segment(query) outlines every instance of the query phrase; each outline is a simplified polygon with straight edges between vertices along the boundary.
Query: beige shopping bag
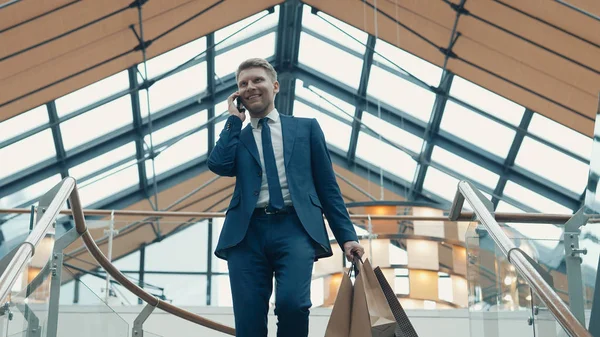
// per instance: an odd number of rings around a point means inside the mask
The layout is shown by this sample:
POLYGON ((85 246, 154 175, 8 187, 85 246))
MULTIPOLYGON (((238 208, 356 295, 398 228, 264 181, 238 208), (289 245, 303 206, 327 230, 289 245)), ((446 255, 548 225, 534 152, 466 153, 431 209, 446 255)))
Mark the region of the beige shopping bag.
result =
POLYGON ((389 304, 371 265, 367 258, 363 263, 358 262, 358 268, 359 272, 354 285, 353 297, 352 318, 350 333, 351 337, 367 336, 380 337, 394 337, 395 330, 397 325, 396 321, 389 304), (368 317, 367 323, 363 323, 363 317, 368 317), (366 328, 361 325, 367 325, 366 328))
POLYGON ((357 259, 352 265, 356 275, 354 284, 351 283, 350 273, 344 273, 326 330, 325 337, 393 337, 397 325, 390 307, 378 280, 368 260, 362 262, 357 259))
POLYGON ((325 333, 325 337, 348 337, 350 329, 353 290, 353 286, 348 273, 343 273, 342 280, 337 295, 325 333))

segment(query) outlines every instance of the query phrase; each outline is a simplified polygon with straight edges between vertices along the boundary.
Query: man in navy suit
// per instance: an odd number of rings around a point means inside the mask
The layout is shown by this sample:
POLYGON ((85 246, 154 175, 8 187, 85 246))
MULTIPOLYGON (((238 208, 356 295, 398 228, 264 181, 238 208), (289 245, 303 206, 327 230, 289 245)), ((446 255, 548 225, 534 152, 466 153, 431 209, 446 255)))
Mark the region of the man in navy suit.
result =
POLYGON ((313 264, 317 259, 331 256, 332 252, 323 218, 324 213, 334 235, 347 258, 351 260, 354 254, 363 255, 364 249, 358 242, 356 233, 350 220, 334 173, 323 132, 315 119, 293 117, 280 114, 274 107, 274 99, 279 90, 276 71, 265 59, 249 59, 240 64, 236 72, 236 78, 239 90, 228 97, 230 115, 208 160, 210 170, 221 176, 236 176, 236 184, 216 250, 214 255, 228 261, 237 337, 267 337, 267 316, 273 281, 275 274, 275 313, 278 319, 277 337, 306 337, 308 333, 308 318, 311 305, 310 288, 313 264), (242 131, 242 125, 246 118, 245 112, 239 111, 234 100, 239 98, 250 115, 250 123, 242 131))

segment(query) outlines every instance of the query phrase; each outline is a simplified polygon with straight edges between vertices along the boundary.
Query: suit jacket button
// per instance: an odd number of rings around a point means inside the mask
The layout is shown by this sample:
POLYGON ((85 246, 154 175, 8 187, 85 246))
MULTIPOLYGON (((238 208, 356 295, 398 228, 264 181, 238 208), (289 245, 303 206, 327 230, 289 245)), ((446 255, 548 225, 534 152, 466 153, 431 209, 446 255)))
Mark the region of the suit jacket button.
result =
POLYGON ((257 196, 259 195, 259 192, 258 191, 254 191, 254 195, 257 196))

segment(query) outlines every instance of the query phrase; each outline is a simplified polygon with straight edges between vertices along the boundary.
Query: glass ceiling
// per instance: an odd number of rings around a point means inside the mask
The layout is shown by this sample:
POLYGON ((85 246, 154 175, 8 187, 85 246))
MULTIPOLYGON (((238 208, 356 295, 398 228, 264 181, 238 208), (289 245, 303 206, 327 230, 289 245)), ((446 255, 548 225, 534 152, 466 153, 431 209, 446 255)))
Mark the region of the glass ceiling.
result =
MULTIPOLYGON (((362 73, 369 35, 323 13, 312 14, 310 6, 304 6, 297 61, 291 73, 296 79, 292 114, 301 117, 316 118, 322 126, 335 162, 366 169, 377 183, 379 172, 405 191, 416 190, 415 199, 435 201, 448 208, 452 200, 459 180, 468 179, 493 198, 498 211, 533 211, 568 214, 578 209, 586 183, 592 139, 576 132, 457 76, 453 77, 447 93, 436 93, 444 74, 444 70, 377 38, 368 80, 362 73), (439 131, 424 139, 431 120, 440 117, 439 131), (357 140, 351 136, 354 116, 361 116, 357 140), (356 111, 355 97, 362 97, 368 103, 364 112, 356 111), (420 155, 431 147, 431 159, 420 155), (436 99, 444 101, 443 109, 437 109, 436 99), (416 183, 423 173, 422 188, 416 183), (360 93, 362 80, 367 87, 360 93)), ((262 12, 214 33, 215 57, 208 60, 208 39, 203 37, 147 61, 147 69, 141 64, 0 123, 0 208, 27 207, 62 177, 69 174, 79 180, 83 207, 126 207, 113 202, 126 195, 144 195, 139 191, 155 177, 159 181, 176 176, 178 172, 203 163, 212 145, 209 130, 218 135, 223 126, 226 108, 224 100, 233 90, 231 79, 238 64, 248 57, 263 57, 276 62, 279 7, 274 13, 262 12), (146 72, 155 82, 148 90, 136 88, 142 83, 146 72), (208 90, 213 75, 216 94, 208 90), (215 74, 208 74, 210 68, 215 68, 215 74)))

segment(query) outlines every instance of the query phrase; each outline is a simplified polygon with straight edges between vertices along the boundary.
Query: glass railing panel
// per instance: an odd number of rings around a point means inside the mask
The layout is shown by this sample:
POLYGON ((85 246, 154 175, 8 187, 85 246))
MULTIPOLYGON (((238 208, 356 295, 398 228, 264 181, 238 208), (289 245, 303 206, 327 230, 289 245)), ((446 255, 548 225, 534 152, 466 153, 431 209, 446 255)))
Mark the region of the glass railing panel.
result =
POLYGON ((9 297, 9 301, 4 307, 7 326, 6 335, 18 335, 23 331, 29 332, 29 336, 45 336, 49 310, 50 286, 52 277, 51 264, 51 253, 54 243, 54 234, 49 234, 37 245, 35 255, 27 261, 26 265, 14 284, 9 297))
MULTIPOLYGON (((583 286, 584 300, 584 306, 585 312, 589 314, 592 308, 592 304, 594 295, 600 257, 600 238, 599 223, 593 223, 581 228, 581 232, 579 235, 579 249, 585 249, 586 254, 580 254, 583 286)), ((589 324, 589 320, 586 320, 586 326, 589 324)))
MULTIPOLYGON (((171 221, 138 222, 116 221, 114 228, 118 230, 113 242, 113 262, 131 281, 142 286, 149 293, 175 305, 196 305, 231 306, 228 275, 225 261, 214 259, 213 252, 220 229, 222 219, 214 218, 212 226, 212 249, 208 245, 209 224, 207 220, 197 220, 193 222, 171 221), (143 283, 139 280, 140 253, 136 251, 140 246, 140 237, 145 246, 143 283), (152 243, 158 230, 164 236, 162 241, 152 243), (118 260, 119 254, 134 251, 118 260), (184 251, 180 247, 190 247, 184 251), (211 296, 207 296, 209 288, 211 296)), ((364 231, 358 230, 361 240, 374 264, 382 268, 406 308, 439 309, 466 307, 467 299, 464 236, 459 236, 459 224, 454 222, 427 223, 403 222, 406 229, 396 237, 380 233, 370 241, 364 231), (425 290, 427 296, 418 295, 416 302, 410 292, 411 280, 424 275, 427 270, 427 277, 436 279, 435 286, 425 290)), ((80 242, 69 247, 65 259, 67 266, 73 266, 72 271, 80 276, 99 297, 104 298, 106 293, 105 275, 80 242)), ((315 266, 314 294, 328 293, 330 282, 340 275, 345 265, 341 250, 335 249, 338 243, 332 242, 335 256, 315 266)), ((110 305, 138 305, 138 299, 121 285, 111 282, 110 305)), ((104 253, 108 255, 108 230, 110 221, 89 221, 90 231, 104 253)), ((321 295, 312 299, 315 306, 328 305, 329 300, 321 295)), ((75 288, 72 281, 62 286, 72 294, 75 288)), ((69 295, 70 301, 63 304, 72 303, 73 295, 69 295)))
MULTIPOLYGON (((113 239, 113 264, 136 284, 141 284, 146 291, 170 303, 180 306, 231 306, 230 286, 226 262, 214 257, 213 253, 222 224, 222 218, 214 218, 211 225, 208 220, 198 219, 183 221, 173 218, 150 221, 116 221, 114 227, 118 232, 113 239), (144 271, 143 282, 140 281, 140 246, 144 247, 144 271), (163 239, 156 243, 158 232, 163 239)), ((357 225, 357 230, 367 255, 373 265, 381 268, 406 309, 444 309, 465 308, 467 304, 466 255, 464 232, 468 223, 449 222, 401 221, 401 233, 387 234, 383 223, 374 223, 379 232, 370 239, 364 223, 357 225), (431 281, 426 283, 417 281, 425 278, 431 281)), ((313 307, 334 305, 335 293, 331 292, 330 285, 338 280, 346 265, 342 252, 332 240, 334 257, 320 260, 315 264, 311 293, 315 294, 312 299, 313 307)), ((104 299, 106 292, 105 273, 92 258, 79 241, 67 248, 66 263, 76 268, 70 270, 79 276, 98 297, 104 299)), ((103 252, 108 256, 108 232, 110 221, 88 221, 89 230, 103 252)), ((138 298, 119 284, 111 283, 109 305, 138 305, 138 298)), ((74 281, 64 283, 63 288, 71 294, 63 304, 73 303, 74 281)), ((86 299, 79 295, 80 304, 86 299)), ((389 228, 399 229, 395 225, 389 228)))
POLYGON ((0 330, 0 337, 19 336, 26 336, 28 325, 26 320, 23 314, 16 308, 13 307, 8 311, 6 316, 3 316, 1 325, 0 330))
POLYGON ((2 314, 0 321, 0 337, 7 337, 13 335, 19 335, 23 332, 27 332, 27 324, 24 316, 19 310, 14 307, 14 305, 9 304, 7 305, 3 305, 2 314))
MULTIPOLYGON (((482 226, 474 223, 467 232, 467 246, 469 305, 471 336, 489 336, 508 337, 517 334, 524 336, 533 336, 533 329, 529 321, 531 306, 531 296, 529 296, 529 288, 482 226)), ((509 228, 504 227, 509 232, 509 228)))
MULTIPOLYGON (((86 298, 85 304, 81 303, 76 305, 62 306, 59 312, 58 323, 57 336, 65 336, 74 330, 78 331, 80 336, 93 337, 109 336, 114 337, 128 337, 130 329, 129 324, 109 306, 104 301, 104 300, 90 289, 85 282, 79 281, 78 290, 78 295, 86 298)), ((71 279, 76 276, 67 268, 63 268, 63 279, 71 279)))
MULTIPOLYGON (((529 284, 519 276, 504 254, 490 237, 482 225, 475 225, 469 228, 466 239, 468 268, 469 306, 472 336, 481 336, 494 331, 493 336, 502 336, 517 332, 529 333, 535 331, 537 336, 564 336, 564 332, 543 304, 531 290, 529 284)), ((524 252, 538 265, 540 273, 564 302, 569 306, 569 284, 562 230, 561 226, 542 224, 528 224, 502 225, 501 227, 517 248, 524 252)), ((591 308, 597 269, 582 263, 583 301, 585 312, 588 317, 591 308)), ((581 243, 579 248, 587 248, 589 255, 591 242, 587 242, 584 247, 581 243)), ((590 319, 586 318, 586 327, 590 319)), ((597 253, 595 257, 597 263, 598 257, 597 253)))
POLYGON ((10 324, 9 316, 9 312, 5 309, 7 308, 1 308, 0 311, 0 337, 7 337, 7 330, 9 322, 10 324))
MULTIPOLYGON (((582 227, 582 234, 568 234, 580 239, 578 248, 586 252, 572 256, 565 254, 565 244, 564 235, 548 234, 558 230, 550 225, 536 225, 541 227, 535 231, 540 233, 527 238, 513 238, 514 242, 532 257, 534 261, 538 263, 542 271, 542 276, 546 276, 547 281, 565 304, 570 307, 576 317, 584 316, 585 322, 584 326, 588 327, 590 310, 591 311, 596 282, 598 261, 600 253, 598 243, 586 237, 586 231, 590 228, 582 227), (575 296, 572 304, 569 292, 570 282, 576 282, 581 285, 579 295, 575 296)), ((544 304, 538 301, 534 306, 544 309, 544 304)), ((539 311, 545 314, 551 316, 550 312, 541 310, 539 311)), ((593 227, 596 224, 591 224, 586 227, 593 227)), ((576 288, 571 290, 577 292, 576 288)), ((559 331, 563 331, 559 326, 559 331)))
POLYGON ((2 231, 3 239, 0 243, 0 260, 2 259, 24 242, 27 237, 30 233, 30 216, 23 214, 24 215, 12 216, 7 216, 0 219, 0 228, 2 231))
POLYGON ((145 337, 163 337, 163 336, 148 332, 149 331, 144 330, 143 335, 145 337))
POLYGON ((563 329, 545 305, 534 292, 532 295, 532 304, 531 317, 530 321, 534 327, 537 336, 552 337, 567 337, 568 335, 563 329))

